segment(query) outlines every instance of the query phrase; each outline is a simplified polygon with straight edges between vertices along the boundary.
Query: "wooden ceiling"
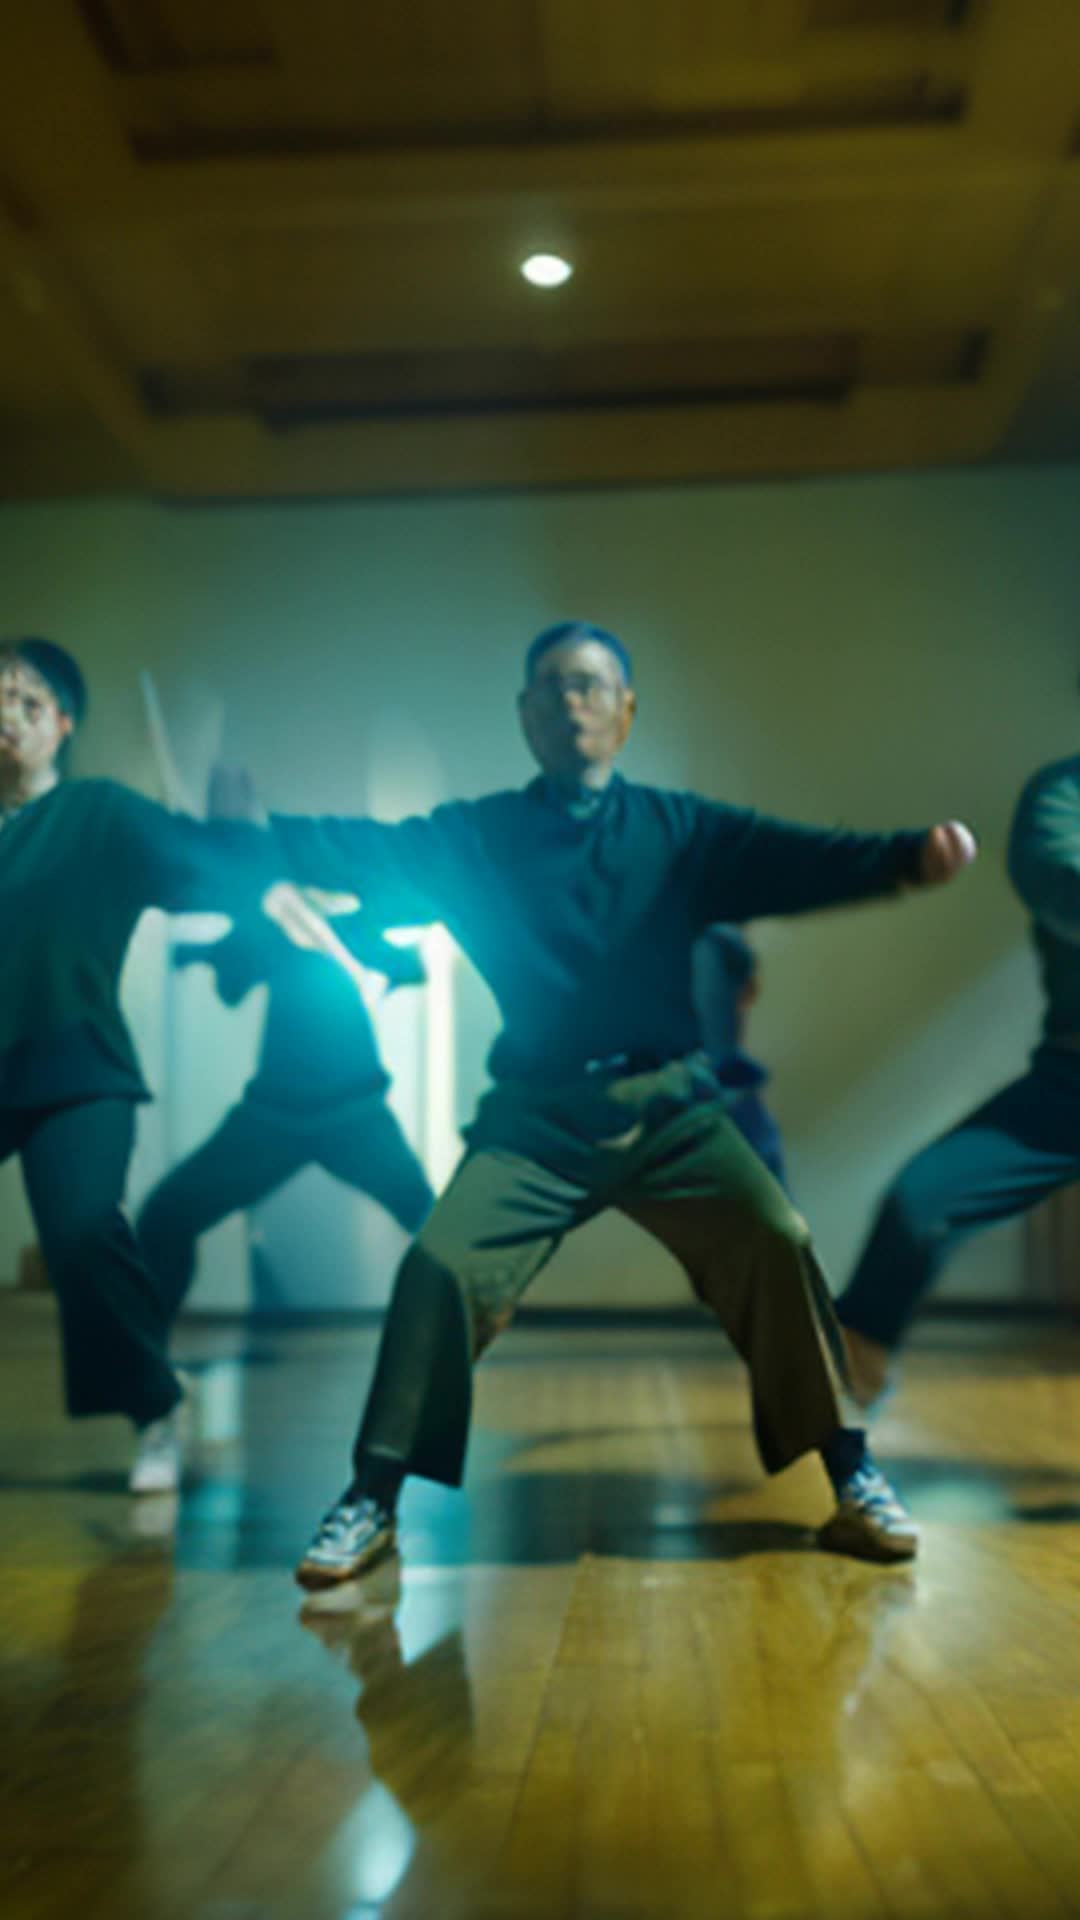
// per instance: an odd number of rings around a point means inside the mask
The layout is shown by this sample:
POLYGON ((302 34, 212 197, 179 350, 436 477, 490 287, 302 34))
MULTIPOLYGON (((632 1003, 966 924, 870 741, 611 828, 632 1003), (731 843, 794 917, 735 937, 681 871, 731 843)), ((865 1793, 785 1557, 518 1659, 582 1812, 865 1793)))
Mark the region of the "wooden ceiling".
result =
POLYGON ((9 498, 124 490, 184 499, 368 494, 836 471, 1080 452, 1080 0, 39 0, 5 9, 0 85, 0 491, 9 498), (566 287, 539 292, 520 278, 519 261, 534 248, 563 252, 576 269, 566 287))

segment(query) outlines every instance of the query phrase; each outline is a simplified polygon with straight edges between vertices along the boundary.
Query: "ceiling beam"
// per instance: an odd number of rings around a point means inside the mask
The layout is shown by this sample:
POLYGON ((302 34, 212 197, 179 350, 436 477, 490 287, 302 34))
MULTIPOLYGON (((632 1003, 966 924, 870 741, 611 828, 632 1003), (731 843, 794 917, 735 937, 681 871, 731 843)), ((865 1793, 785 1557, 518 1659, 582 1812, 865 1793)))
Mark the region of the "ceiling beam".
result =
POLYGON ((328 425, 274 434, 247 417, 172 423, 155 429, 152 484, 165 496, 189 498, 384 496, 466 490, 660 483, 776 474, 918 466, 970 460, 985 451, 988 435, 985 397, 978 387, 935 386, 862 390, 845 404, 707 405, 483 414, 446 419, 328 425))
POLYGON ((992 453, 1006 432, 1045 359, 1063 312, 1080 297, 1080 167, 1063 170, 1048 187, 1032 220, 1012 281, 1012 293, 991 336, 991 347, 980 385, 984 393, 988 439, 983 451, 992 453))
POLYGON ((28 231, 0 203, 0 266, 17 304, 53 356, 61 385, 78 397, 115 444, 140 465, 147 460, 154 427, 143 404, 137 383, 103 339, 52 256, 35 231, 28 231))
POLYGON ((369 152, 192 162, 166 161, 141 167, 116 215, 162 219, 172 224, 229 225, 240 221, 249 228, 488 215, 502 209, 529 215, 548 203, 572 210, 597 211, 707 207, 775 200, 866 200, 891 187, 948 181, 989 188, 1026 182, 1046 167, 1025 157, 972 149, 959 127, 887 132, 745 137, 710 136, 548 141, 376 149, 369 152))

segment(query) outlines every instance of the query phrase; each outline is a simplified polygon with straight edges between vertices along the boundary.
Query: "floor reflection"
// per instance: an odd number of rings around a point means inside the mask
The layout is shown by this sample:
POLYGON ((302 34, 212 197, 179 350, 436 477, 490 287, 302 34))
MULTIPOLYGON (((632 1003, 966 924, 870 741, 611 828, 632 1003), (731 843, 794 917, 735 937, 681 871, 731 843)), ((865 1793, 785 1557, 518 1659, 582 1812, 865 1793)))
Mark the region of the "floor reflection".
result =
MULTIPOLYGON (((94 1862, 81 1890, 87 1907, 98 1878, 114 1880, 122 1869, 136 1872, 146 1843, 147 1807, 139 1738, 146 1683, 146 1654, 174 1600, 174 1573, 169 1553, 129 1541, 107 1561, 90 1565, 72 1590, 61 1580, 56 1594, 38 1604, 38 1627, 28 1681, 33 1686, 33 1668, 53 1673, 50 1705, 24 1720, 21 1702, 4 1693, 13 1715, 4 1754, 4 1827, 10 1849, 16 1839, 26 1873, 33 1876, 59 1845, 94 1862)), ((38 1912, 32 1884, 11 1889, 10 1914, 38 1912)), ((9 1866, 21 1865, 9 1851, 9 1866)))
POLYGON ((659 1366, 651 1339, 586 1364, 576 1341, 519 1344, 522 1361, 483 1376, 466 1492, 412 1483, 402 1505, 401 1553, 357 1585, 301 1603, 289 1571, 323 1504, 337 1489, 373 1346, 341 1331, 264 1343, 256 1360, 206 1342, 196 1393, 191 1485, 182 1497, 131 1502, 122 1487, 131 1438, 121 1422, 65 1423, 56 1406, 54 1329, 43 1318, 18 1336, 1 1411, 6 1568, 0 1587, 0 1693, 8 1732, 0 1908, 23 1920, 432 1920, 613 1920, 782 1914, 937 1920, 949 1912, 1057 1920, 1076 1906, 1080 1853, 1077 1819, 1080 1335, 1076 1385, 991 1368, 977 1392, 977 1349, 964 1387, 916 1371, 882 1427, 880 1451, 927 1530, 915 1568, 877 1568, 808 1550, 829 1488, 812 1459, 765 1482, 740 1408, 741 1374, 701 1362, 694 1342, 659 1366))
POLYGON ((366 1579, 311 1598, 301 1608, 298 1620, 360 1683, 354 1712, 365 1732, 372 1779, 339 1838, 339 1848, 350 1854, 349 1875, 355 1899, 347 1911, 350 1920, 379 1913, 390 1896, 404 1887, 416 1850, 420 1831, 450 1809, 469 1783, 475 1724, 461 1615, 462 1597, 458 1581, 417 1582, 404 1591, 400 1558, 393 1556, 366 1579))

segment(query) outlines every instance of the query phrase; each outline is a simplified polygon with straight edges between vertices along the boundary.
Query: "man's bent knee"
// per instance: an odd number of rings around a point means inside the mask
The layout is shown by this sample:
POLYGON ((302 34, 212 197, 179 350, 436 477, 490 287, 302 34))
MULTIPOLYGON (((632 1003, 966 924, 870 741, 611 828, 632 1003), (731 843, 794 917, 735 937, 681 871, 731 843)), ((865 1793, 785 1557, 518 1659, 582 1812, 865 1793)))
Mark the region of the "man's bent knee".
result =
POLYGON ((511 1305, 498 1311, 486 1311, 481 1309, 474 1312, 472 1322, 472 1342, 473 1358, 478 1359, 494 1341, 511 1323, 515 1308, 511 1305))
POLYGON ((892 1236, 912 1245, 928 1244, 944 1236, 948 1229, 948 1222, 940 1194, 936 1194, 916 1161, 902 1174, 884 1199, 879 1214, 878 1225, 892 1236))
POLYGON ((481 1276, 465 1274, 464 1289, 468 1308, 472 1357, 477 1359, 512 1322, 517 1302, 516 1274, 512 1268, 493 1273, 486 1272, 481 1276))

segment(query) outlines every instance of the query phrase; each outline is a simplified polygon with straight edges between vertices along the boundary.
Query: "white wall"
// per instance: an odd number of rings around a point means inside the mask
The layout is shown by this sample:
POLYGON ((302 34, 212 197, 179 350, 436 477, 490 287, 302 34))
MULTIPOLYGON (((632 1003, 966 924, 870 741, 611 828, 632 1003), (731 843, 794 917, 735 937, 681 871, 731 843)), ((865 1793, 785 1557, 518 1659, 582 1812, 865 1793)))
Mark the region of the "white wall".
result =
MULTIPOLYGON (((760 929, 768 981, 752 1039, 776 1069, 775 1104, 788 1131, 797 1192, 836 1279, 843 1277, 879 1187, 912 1147, 1021 1065, 1037 1025, 1037 999, 1022 915, 1002 876, 1003 837, 1019 785, 1033 766, 1075 748, 1080 730, 1075 522, 1080 468, 1056 467, 737 487, 398 503, 178 509, 123 502, 14 507, 0 511, 3 627, 46 632, 70 646, 88 666, 95 705, 80 765, 150 785, 153 777, 133 675, 150 664, 173 709, 193 684, 218 688, 228 701, 228 754, 250 762, 270 803, 305 809, 398 811, 528 777, 512 709, 524 641, 547 620, 577 612, 620 630, 635 652, 642 712, 626 771, 807 819, 887 827, 961 813, 978 827, 985 856, 952 893, 760 929)), ((563 1250, 536 1299, 682 1298, 679 1276, 625 1227, 603 1223, 563 1250)), ((465 983, 459 996, 459 1077, 463 1101, 477 1089, 493 1016, 484 990, 465 983)), ((223 1014, 215 1026, 211 1109, 226 1104, 250 1059, 251 1033, 223 1014)), ((1000 1291, 1016 1282, 1017 1239, 1007 1232, 983 1241, 953 1283, 1000 1291)), ((149 1066, 161 1031, 152 935, 128 972, 149 1066)), ((10 1167, 0 1171, 0 1273, 10 1274, 27 1229, 10 1167)), ((137 1177, 149 1179, 162 1153, 149 1116, 137 1177)))

